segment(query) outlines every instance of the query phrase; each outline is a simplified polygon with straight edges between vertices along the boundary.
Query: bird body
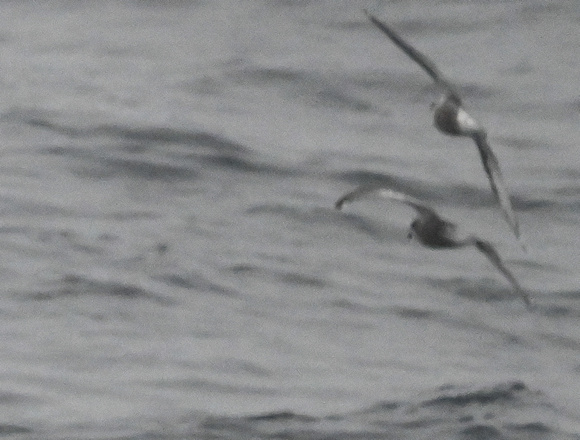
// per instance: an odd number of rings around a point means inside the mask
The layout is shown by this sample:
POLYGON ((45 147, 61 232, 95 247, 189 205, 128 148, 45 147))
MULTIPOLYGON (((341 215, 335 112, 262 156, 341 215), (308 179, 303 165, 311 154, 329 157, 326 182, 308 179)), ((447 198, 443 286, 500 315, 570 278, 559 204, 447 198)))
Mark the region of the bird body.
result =
POLYGON ((410 238, 416 238, 425 246, 437 249, 461 247, 461 244, 454 239, 455 236, 456 226, 450 222, 442 219, 436 215, 426 215, 416 218, 411 224, 409 235, 410 238))
POLYGON ((485 133, 483 127, 473 118, 449 95, 443 95, 439 103, 435 104, 433 108, 434 112, 434 124, 437 129, 443 133, 454 136, 472 136, 478 133, 485 133))

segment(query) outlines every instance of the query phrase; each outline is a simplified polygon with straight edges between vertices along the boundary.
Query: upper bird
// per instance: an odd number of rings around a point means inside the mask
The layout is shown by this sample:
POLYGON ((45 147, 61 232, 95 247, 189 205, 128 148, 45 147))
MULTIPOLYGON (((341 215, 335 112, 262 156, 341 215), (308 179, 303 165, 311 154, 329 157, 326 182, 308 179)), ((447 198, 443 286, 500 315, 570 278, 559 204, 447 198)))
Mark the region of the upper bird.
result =
POLYGON ((434 124, 438 130, 446 134, 456 136, 467 136, 473 139, 477 147, 493 193, 503 212, 506 220, 518 240, 520 239, 520 232, 518 220, 513 210, 510 198, 505 186, 498 160, 487 141, 487 134, 483 126, 468 114, 462 106, 461 98, 456 87, 444 77, 432 61, 405 41, 386 24, 365 10, 368 19, 404 52, 425 70, 443 91, 443 95, 438 102, 433 104, 434 116, 434 124))
POLYGON ((418 215, 410 225, 409 238, 415 237, 425 246, 436 249, 448 249, 474 246, 487 257, 490 262, 500 271, 511 284, 515 292, 520 295, 528 308, 532 308, 532 303, 528 295, 502 261, 496 250, 489 242, 471 235, 460 240, 456 234, 456 225, 440 217, 435 211, 418 200, 407 195, 382 186, 370 185, 361 186, 339 198, 335 204, 336 209, 341 209, 344 204, 372 195, 377 195, 386 199, 402 202, 410 206, 417 211, 418 215))

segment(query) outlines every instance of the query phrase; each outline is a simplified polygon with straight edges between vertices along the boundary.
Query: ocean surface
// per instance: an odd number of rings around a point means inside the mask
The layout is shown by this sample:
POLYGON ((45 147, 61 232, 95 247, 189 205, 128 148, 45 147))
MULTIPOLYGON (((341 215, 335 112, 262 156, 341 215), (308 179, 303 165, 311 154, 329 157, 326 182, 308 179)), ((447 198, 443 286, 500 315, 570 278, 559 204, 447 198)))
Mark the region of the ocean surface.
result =
POLYGON ((576 0, 366 0, 193 0, 75 1, 0 1, 0 437, 23 439, 580 439, 580 2, 576 0), (433 126, 429 104, 439 97, 431 79, 367 21, 362 8, 368 8, 436 62, 445 75, 460 85, 467 110, 487 128, 491 145, 499 159, 528 250, 524 252, 514 238, 495 203, 472 140, 441 135, 433 126), (380 199, 356 202, 337 212, 333 202, 358 184, 382 184, 419 198, 464 230, 490 241, 536 304, 530 313, 498 271, 476 249, 432 250, 406 238, 414 213, 408 206, 380 199))

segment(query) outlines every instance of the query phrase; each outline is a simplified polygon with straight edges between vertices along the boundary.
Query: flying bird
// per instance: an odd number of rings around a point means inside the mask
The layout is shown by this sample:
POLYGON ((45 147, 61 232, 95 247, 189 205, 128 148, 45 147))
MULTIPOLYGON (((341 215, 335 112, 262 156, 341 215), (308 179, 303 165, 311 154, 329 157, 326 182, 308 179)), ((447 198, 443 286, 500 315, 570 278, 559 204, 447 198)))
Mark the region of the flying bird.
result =
POLYGON ((370 185, 363 185, 340 197, 335 204, 336 209, 342 209, 343 205, 369 196, 376 195, 389 200, 399 201, 413 208, 419 215, 411 222, 408 238, 415 238, 427 247, 435 249, 452 249, 473 246, 483 253, 493 266, 499 270, 510 283, 517 294, 521 297, 528 308, 532 308, 532 303, 528 295, 502 261, 496 250, 489 242, 472 235, 461 239, 457 237, 455 224, 440 217, 434 210, 418 200, 405 194, 382 186, 370 185))
POLYGON ((471 137, 477 146, 481 159, 493 193, 502 210, 507 222, 518 240, 520 236, 519 222, 513 210, 510 197, 507 191, 497 157, 492 150, 487 140, 487 133, 483 126, 468 114, 462 106, 462 100, 456 87, 444 77, 437 67, 429 58, 406 42, 386 24, 365 10, 364 11, 369 20, 414 61, 422 67, 443 91, 440 100, 432 105, 434 113, 434 126, 443 133, 454 136, 462 136, 471 137))

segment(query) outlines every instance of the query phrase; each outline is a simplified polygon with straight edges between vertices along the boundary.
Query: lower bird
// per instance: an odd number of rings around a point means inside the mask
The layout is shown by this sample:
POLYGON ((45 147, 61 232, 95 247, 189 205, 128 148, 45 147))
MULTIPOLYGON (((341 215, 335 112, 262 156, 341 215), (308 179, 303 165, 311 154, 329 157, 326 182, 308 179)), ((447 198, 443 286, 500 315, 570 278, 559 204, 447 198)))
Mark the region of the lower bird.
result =
POLYGON ((496 250, 489 242, 471 235, 461 239, 456 236, 456 225, 440 217, 434 210, 418 200, 403 193, 395 191, 386 187, 373 185, 361 186, 339 198, 335 204, 336 209, 341 209, 344 204, 375 195, 387 199, 401 202, 413 208, 418 213, 418 217, 413 220, 408 234, 409 238, 417 238, 423 245, 435 249, 449 249, 473 246, 483 253, 495 268, 499 270, 510 283, 517 294, 521 297, 528 308, 532 308, 532 303, 528 295, 502 261, 496 250))

